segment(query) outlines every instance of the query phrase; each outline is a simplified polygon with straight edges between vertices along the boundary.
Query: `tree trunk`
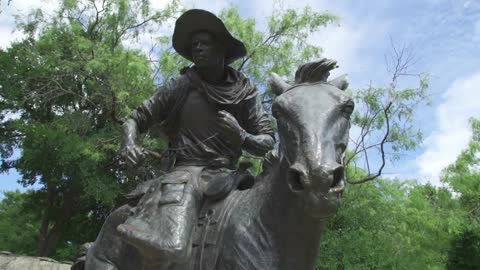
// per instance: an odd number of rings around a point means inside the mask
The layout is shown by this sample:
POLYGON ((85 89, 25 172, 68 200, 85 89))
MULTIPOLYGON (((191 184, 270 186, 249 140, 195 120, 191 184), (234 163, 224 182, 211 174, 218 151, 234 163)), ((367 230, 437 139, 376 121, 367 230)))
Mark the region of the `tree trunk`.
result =
POLYGON ((47 210, 45 210, 43 215, 42 222, 39 234, 39 239, 37 247, 37 251, 36 255, 38 256, 42 256, 41 253, 42 255, 43 246, 44 246, 47 239, 48 229, 50 223, 48 218, 46 214, 47 210))
POLYGON ((56 222, 52 229, 48 232, 48 235, 46 239, 42 244, 40 252, 38 256, 43 257, 49 257, 54 250, 57 244, 60 237, 60 235, 64 228, 66 223, 64 219, 61 220, 56 222))
POLYGON ((54 251, 59 239, 62 232, 72 216, 75 211, 72 209, 75 203, 75 199, 73 194, 65 194, 63 199, 64 199, 63 205, 61 210, 56 210, 59 212, 58 215, 54 215, 58 218, 55 220, 50 220, 48 215, 48 211, 56 211, 53 208, 53 201, 54 193, 51 197, 49 193, 49 202, 48 204, 50 209, 45 209, 44 215, 40 232, 40 237, 38 245, 37 256, 42 257, 48 257, 54 251), (50 224, 54 221, 53 227, 49 230, 50 224))
POLYGON ((47 240, 48 234, 48 229, 50 225, 49 213, 49 209, 53 208, 55 193, 53 189, 49 188, 47 188, 47 200, 46 207, 43 212, 42 220, 40 229, 39 234, 39 238, 37 248, 37 256, 42 256, 44 247, 47 240))

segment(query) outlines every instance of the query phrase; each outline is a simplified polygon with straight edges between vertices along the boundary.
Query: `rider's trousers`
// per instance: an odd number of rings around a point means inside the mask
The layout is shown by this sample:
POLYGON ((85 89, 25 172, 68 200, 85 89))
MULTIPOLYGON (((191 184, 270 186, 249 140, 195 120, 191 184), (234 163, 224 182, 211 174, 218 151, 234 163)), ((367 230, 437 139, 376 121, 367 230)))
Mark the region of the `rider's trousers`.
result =
POLYGON ((225 168, 212 169, 196 166, 181 166, 175 168, 169 173, 161 177, 158 181, 154 181, 126 221, 119 229, 122 236, 130 243, 137 247, 142 255, 153 264, 176 264, 189 265, 192 253, 192 240, 200 209, 203 203, 205 191, 213 177, 225 177, 233 171, 225 168))

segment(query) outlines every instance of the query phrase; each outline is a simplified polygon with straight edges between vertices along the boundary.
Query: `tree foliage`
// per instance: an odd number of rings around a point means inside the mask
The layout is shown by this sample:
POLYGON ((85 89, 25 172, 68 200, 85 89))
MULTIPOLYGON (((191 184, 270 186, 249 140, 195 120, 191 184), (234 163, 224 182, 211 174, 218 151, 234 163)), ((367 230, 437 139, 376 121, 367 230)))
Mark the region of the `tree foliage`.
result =
POLYGON ((352 185, 348 187, 341 206, 337 214, 327 228, 321 243, 321 248, 317 269, 445 269, 450 242, 453 236, 461 231, 463 219, 459 204, 448 190, 427 185, 420 185, 414 182, 403 182, 379 179, 375 183, 369 182, 362 185, 352 185))
POLYGON ((0 250, 13 250, 21 254, 30 255, 35 255, 36 251, 36 245, 38 238, 39 217, 35 213, 35 211, 28 211, 33 208, 38 208, 38 206, 32 205, 30 198, 33 194, 31 193, 22 193, 18 192, 6 192, 3 199, 0 203, 0 250))
POLYGON ((308 43, 308 36, 316 32, 321 28, 338 21, 338 17, 328 12, 315 12, 308 6, 301 10, 289 9, 285 10, 275 9, 272 15, 267 20, 267 29, 264 31, 259 30, 253 19, 243 19, 238 13, 236 9, 228 9, 223 11, 220 15, 234 35, 244 42, 248 52, 247 56, 236 63, 236 68, 247 74, 257 85, 264 86, 267 81, 270 74, 274 72, 282 76, 286 76, 290 77, 294 75, 295 70, 299 65, 320 57, 322 51, 320 47, 308 43))
POLYGON ((443 182, 448 184, 458 195, 462 208, 466 213, 465 228, 461 234, 458 234, 452 242, 452 248, 449 255, 449 269, 476 269, 480 268, 480 258, 478 255, 480 251, 480 120, 476 119, 471 119, 472 137, 467 147, 459 156, 456 161, 444 170, 442 178, 443 182))
MULTIPOLYGON (((40 10, 33 11, 27 19, 18 25, 28 36, 24 41, 14 44, 6 51, 0 51, 0 79, 3 89, 0 101, 1 110, 19 116, 11 119, 3 118, 1 125, 2 169, 16 168, 22 175, 21 183, 26 186, 36 183, 43 185, 34 198, 37 204, 43 206, 40 227, 37 255, 43 256, 50 255, 55 249, 56 243, 70 231, 86 221, 94 222, 88 228, 98 228, 99 218, 105 217, 119 199, 119 195, 131 188, 125 181, 119 156, 121 119, 142 101, 153 93, 154 89, 149 62, 141 51, 125 49, 122 43, 138 35, 144 25, 151 21, 159 22, 168 18, 176 11, 176 1, 161 12, 151 13, 147 1, 106 0, 102 2, 86 0, 82 1, 63 1, 57 14, 48 19, 40 10), (21 148, 22 154, 18 160, 8 160, 14 148, 21 148)), ((66 240, 73 239, 71 234, 66 240)))
MULTIPOLYGON (((317 269, 466 269, 480 269, 480 232, 478 207, 480 202, 479 176, 480 120, 471 119, 472 138, 468 146, 459 156, 455 162, 444 170, 442 181, 449 186, 442 189, 428 184, 423 185, 413 181, 398 181, 378 178, 375 182, 367 182, 361 185, 348 185, 342 204, 338 212, 326 229, 321 245, 317 269)), ((349 167, 347 173, 367 173, 349 167)))
POLYGON ((472 137, 467 148, 460 155, 455 162, 444 170, 442 178, 442 181, 448 184, 453 190, 459 194, 462 205, 469 213, 469 218, 473 225, 480 225, 480 145, 480 120, 476 119, 471 119, 472 137))

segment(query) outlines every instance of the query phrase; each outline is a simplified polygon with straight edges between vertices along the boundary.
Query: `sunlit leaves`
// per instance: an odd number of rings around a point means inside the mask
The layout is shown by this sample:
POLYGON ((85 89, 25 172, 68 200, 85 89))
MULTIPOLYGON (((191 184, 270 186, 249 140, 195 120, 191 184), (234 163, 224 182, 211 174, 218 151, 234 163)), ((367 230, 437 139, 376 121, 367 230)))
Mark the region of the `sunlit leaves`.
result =
POLYGON ((0 250, 12 250, 20 254, 31 255, 35 255, 35 249, 38 236, 37 235, 38 228, 40 224, 40 219, 38 215, 35 211, 38 211, 35 206, 30 204, 30 200, 33 196, 32 192, 23 193, 17 192, 8 192, 4 193, 4 198, 0 203, 0 250))
POLYGON ((461 231, 464 218, 464 213, 459 206, 458 202, 448 190, 427 185, 422 185, 409 181, 403 182, 379 179, 375 184, 371 182, 360 185, 348 186, 343 202, 337 214, 327 228, 323 237, 317 269, 446 269, 447 258, 451 239, 461 231))
POLYGON ((442 181, 450 186, 456 192, 462 207, 466 214, 465 228, 463 232, 456 237, 452 243, 452 247, 449 256, 448 269, 476 269, 480 267, 480 260, 478 256, 480 249, 480 120, 472 118, 470 121, 472 133, 472 137, 466 149, 462 151, 454 163, 447 167, 443 172, 442 181))
POLYGON ((480 120, 476 119, 471 119, 472 137, 467 148, 460 155, 455 162, 444 170, 442 178, 442 181, 450 185, 454 191, 459 193, 462 204, 470 213, 469 217, 473 223, 472 226, 476 226, 480 227, 480 139, 480 120))

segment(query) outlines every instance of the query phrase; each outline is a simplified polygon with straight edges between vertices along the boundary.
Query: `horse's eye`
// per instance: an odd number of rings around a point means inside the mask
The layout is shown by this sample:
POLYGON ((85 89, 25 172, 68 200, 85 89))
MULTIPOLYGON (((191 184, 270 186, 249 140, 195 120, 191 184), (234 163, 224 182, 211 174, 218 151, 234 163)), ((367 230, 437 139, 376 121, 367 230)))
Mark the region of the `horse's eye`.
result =
POLYGON ((352 106, 345 106, 344 111, 345 113, 349 114, 353 113, 354 107, 352 106))
POLYGON ((348 118, 350 118, 350 116, 353 112, 354 110, 354 103, 351 101, 348 102, 344 105, 343 110, 344 115, 348 118))

